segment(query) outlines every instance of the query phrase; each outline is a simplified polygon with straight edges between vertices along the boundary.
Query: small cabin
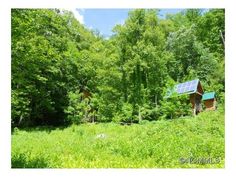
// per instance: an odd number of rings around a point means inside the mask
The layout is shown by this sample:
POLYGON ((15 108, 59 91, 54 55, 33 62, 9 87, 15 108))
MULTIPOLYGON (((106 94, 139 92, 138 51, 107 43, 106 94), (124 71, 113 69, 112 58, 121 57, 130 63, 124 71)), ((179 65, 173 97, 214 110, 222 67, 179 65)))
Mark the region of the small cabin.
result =
POLYGON ((202 111, 201 100, 202 100, 202 96, 204 92, 201 84, 199 79, 194 79, 196 80, 193 80, 182 83, 175 85, 174 90, 171 94, 169 91, 169 95, 166 97, 168 97, 173 93, 175 92, 176 93, 179 95, 186 94, 188 94, 190 99, 190 102, 192 105, 193 114, 195 115, 202 111))
POLYGON ((215 92, 207 92, 209 93, 204 93, 202 98, 202 102, 203 101, 206 108, 206 110, 216 110, 216 101, 215 92))

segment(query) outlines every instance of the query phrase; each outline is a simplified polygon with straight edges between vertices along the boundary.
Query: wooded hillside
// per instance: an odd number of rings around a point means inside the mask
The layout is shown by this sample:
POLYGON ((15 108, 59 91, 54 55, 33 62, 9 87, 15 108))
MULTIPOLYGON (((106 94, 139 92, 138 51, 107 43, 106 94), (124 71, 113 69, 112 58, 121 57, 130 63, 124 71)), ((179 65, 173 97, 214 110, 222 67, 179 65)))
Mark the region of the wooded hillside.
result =
POLYGON ((189 10, 184 10, 180 13, 169 15, 164 19, 158 17, 158 10, 148 9, 139 9, 131 11, 124 24, 115 26, 113 30, 115 34, 107 40, 98 33, 88 29, 77 21, 71 12, 54 9, 49 10, 43 9, 12 9, 12 122, 12 126, 65 125, 73 123, 92 122, 136 122, 140 119, 145 120, 153 120, 175 118, 169 115, 172 110, 179 109, 177 104, 163 101, 168 87, 173 84, 199 78, 205 91, 216 91, 218 102, 224 104, 224 50, 225 12, 221 9, 204 11, 199 9, 189 10))

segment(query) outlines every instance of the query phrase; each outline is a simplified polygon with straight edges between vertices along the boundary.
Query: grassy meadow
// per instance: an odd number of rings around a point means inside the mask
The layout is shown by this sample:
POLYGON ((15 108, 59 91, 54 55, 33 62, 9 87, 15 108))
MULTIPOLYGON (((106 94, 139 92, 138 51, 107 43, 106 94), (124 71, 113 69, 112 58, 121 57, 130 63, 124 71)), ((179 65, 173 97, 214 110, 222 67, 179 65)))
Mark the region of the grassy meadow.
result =
POLYGON ((140 124, 133 124, 129 126, 112 123, 87 124, 75 125, 65 128, 49 128, 25 129, 23 130, 15 129, 12 134, 12 168, 106 168, 215 168, 224 167, 224 113, 219 110, 214 112, 204 112, 195 117, 183 118, 168 120, 147 122, 145 121, 140 124))

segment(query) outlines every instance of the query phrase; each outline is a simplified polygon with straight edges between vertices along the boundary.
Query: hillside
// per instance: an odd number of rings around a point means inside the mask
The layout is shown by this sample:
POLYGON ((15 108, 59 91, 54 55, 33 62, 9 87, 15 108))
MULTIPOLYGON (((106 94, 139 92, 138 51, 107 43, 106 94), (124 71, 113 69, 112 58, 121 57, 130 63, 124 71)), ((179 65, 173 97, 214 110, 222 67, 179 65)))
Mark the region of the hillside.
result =
POLYGON ((23 130, 15 129, 12 135, 12 168, 23 167, 28 168, 35 167, 64 168, 157 168, 182 167, 187 168, 191 167, 198 168, 207 168, 224 167, 224 112, 219 110, 214 112, 204 112, 195 117, 182 118, 171 120, 164 120, 148 122, 144 122, 141 124, 134 124, 130 126, 124 126, 113 123, 106 123, 73 125, 67 128, 46 129, 38 128, 30 130, 25 129, 23 130))
MULTIPOLYGON (((166 15, 166 18, 159 18, 159 9, 130 9, 122 25, 118 24, 112 27, 113 35, 107 39, 77 21, 72 12, 58 9, 11 9, 11 47, 12 51, 11 70, 11 119, 12 127, 63 126, 88 122, 102 123, 107 122, 136 122, 140 119, 154 121, 160 118, 177 118, 181 115, 188 115, 189 98, 181 100, 172 99, 166 100, 167 91, 175 85, 195 80, 200 80, 204 92, 215 92, 218 104, 224 104, 225 83, 224 56, 225 45, 224 47, 225 15, 224 9, 210 9, 203 13, 202 9, 184 9, 179 13, 166 15)), ((186 84, 185 91, 193 88, 186 84)), ((105 8, 100 11, 105 13, 105 8)))

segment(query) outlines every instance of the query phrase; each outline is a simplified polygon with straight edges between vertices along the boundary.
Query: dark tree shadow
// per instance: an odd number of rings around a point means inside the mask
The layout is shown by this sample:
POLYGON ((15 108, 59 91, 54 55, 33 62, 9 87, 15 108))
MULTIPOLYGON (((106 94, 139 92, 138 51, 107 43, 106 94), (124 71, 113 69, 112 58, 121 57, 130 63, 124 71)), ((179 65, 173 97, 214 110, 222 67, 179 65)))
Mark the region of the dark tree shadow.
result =
POLYGON ((48 168, 49 165, 48 164, 45 159, 41 158, 38 158, 38 157, 32 160, 28 161, 25 155, 26 154, 19 154, 21 155, 14 156, 12 157, 11 162, 11 168, 48 168))
POLYGON ((38 126, 36 127, 28 127, 20 128, 22 127, 17 128, 19 127, 12 128, 11 132, 12 134, 18 130, 22 130, 28 132, 40 132, 45 131, 43 132, 51 133, 51 131, 56 130, 63 130, 69 126, 61 126, 57 127, 53 126, 38 126))

